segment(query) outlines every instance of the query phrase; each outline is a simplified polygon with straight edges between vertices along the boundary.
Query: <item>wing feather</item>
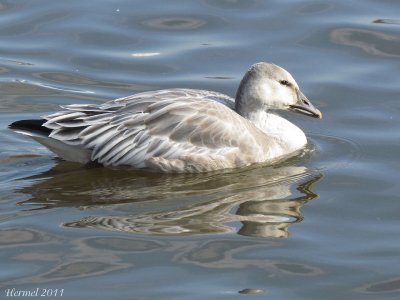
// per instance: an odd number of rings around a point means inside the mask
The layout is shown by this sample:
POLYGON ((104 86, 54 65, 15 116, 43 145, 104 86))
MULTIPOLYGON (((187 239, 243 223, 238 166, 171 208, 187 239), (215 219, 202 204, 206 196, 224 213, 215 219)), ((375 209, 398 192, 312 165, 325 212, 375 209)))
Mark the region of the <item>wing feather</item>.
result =
POLYGON ((138 168, 150 167, 169 172, 206 171, 222 168, 248 164, 262 160, 264 143, 263 132, 231 109, 233 101, 225 95, 197 90, 176 89, 142 93, 131 96, 110 101, 100 105, 72 105, 64 106, 64 111, 44 117, 48 121, 43 125, 54 130, 49 137, 74 145, 80 144, 84 149, 91 151, 91 159, 106 165, 128 165, 138 168))
POLYGON ((56 139, 61 141, 65 141, 76 140, 76 138, 81 130, 81 128, 70 128, 66 129, 59 129, 53 130, 49 136, 51 138, 56 139))

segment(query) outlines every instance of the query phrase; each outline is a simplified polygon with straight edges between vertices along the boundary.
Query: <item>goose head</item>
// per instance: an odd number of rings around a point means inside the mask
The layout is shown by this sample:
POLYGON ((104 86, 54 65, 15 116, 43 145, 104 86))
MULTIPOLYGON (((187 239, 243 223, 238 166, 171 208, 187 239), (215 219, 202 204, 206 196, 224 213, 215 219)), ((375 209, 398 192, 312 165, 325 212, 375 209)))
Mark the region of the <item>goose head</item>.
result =
POLYGON ((274 64, 264 62, 260 62, 251 66, 243 78, 239 86, 236 96, 236 111, 240 114, 244 116, 261 111, 276 110, 288 110, 304 114, 311 117, 322 118, 321 112, 312 105, 312 104, 301 91, 298 85, 290 73, 284 69, 274 64))

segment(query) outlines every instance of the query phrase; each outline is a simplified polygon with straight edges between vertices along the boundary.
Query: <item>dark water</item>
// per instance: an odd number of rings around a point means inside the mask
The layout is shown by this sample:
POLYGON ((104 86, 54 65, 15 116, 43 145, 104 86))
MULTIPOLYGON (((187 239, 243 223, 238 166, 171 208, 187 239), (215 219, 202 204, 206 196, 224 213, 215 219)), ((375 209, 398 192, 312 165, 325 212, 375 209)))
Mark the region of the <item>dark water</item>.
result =
POLYGON ((55 299, 213 299, 253 298, 270 299, 400 299, 400 199, 399 195, 400 105, 399 97, 400 75, 400 3, 396 1, 274 1, 242 0, 162 1, 0 1, 0 256, 0 299, 8 299, 7 290, 27 291, 49 289, 55 299), (322 120, 286 115, 308 133, 311 151, 276 166, 197 175, 162 175, 124 170, 89 168, 58 160, 40 145, 8 130, 6 124, 19 119, 37 117, 58 109, 59 104, 96 103, 146 90, 176 87, 202 88, 234 95, 239 81, 249 65, 259 61, 271 61, 283 66, 293 74, 304 91, 325 114, 322 120))

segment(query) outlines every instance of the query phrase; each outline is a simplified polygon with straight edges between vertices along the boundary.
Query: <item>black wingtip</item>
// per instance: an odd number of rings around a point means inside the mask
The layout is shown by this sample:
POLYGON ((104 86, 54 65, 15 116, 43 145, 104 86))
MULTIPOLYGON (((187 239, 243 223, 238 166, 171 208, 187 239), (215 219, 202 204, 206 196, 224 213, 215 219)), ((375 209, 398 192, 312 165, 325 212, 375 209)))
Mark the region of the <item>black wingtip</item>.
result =
POLYGON ((22 120, 14 122, 8 125, 8 129, 9 128, 13 130, 23 130, 32 132, 36 132, 48 135, 51 133, 51 129, 41 126, 47 121, 43 119, 32 119, 30 120, 22 120))

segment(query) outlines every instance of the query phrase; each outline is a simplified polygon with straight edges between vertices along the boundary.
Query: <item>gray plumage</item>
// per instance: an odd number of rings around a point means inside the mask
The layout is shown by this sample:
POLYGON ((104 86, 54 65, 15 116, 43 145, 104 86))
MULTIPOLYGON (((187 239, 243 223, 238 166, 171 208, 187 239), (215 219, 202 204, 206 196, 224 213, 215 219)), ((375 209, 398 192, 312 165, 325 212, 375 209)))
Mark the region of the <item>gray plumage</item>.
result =
MULTIPOLYGON (((64 159, 84 163, 95 161, 106 166, 130 166, 136 168, 147 168, 165 172, 201 172, 227 168, 241 167, 256 163, 271 162, 300 148, 305 145, 305 137, 292 147, 292 142, 288 141, 289 148, 282 144, 281 138, 275 138, 283 125, 296 134, 301 130, 286 120, 268 112, 274 106, 268 106, 269 101, 278 108, 276 101, 284 102, 270 95, 270 99, 261 99, 259 86, 266 84, 271 91, 281 88, 286 89, 278 80, 289 80, 292 85, 292 91, 282 95, 292 97, 287 105, 296 103, 300 100, 294 97, 300 93, 296 83, 289 73, 277 66, 265 63, 260 63, 253 66, 246 74, 241 83, 235 99, 220 93, 201 90, 181 89, 172 89, 146 92, 110 101, 100 105, 90 104, 77 104, 62 106, 62 111, 44 117, 45 121, 34 131, 19 121, 10 125, 11 129, 29 135, 64 159), (36 130, 43 126, 43 132, 36 130)), ((283 130, 283 140, 287 133, 283 130)), ((315 113, 320 112, 313 108, 315 113)))

